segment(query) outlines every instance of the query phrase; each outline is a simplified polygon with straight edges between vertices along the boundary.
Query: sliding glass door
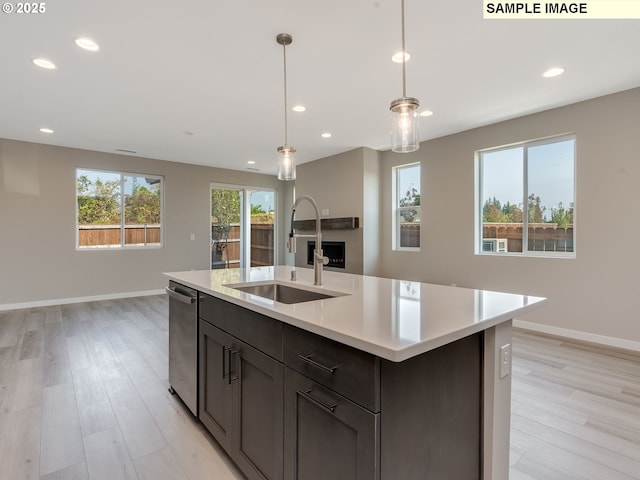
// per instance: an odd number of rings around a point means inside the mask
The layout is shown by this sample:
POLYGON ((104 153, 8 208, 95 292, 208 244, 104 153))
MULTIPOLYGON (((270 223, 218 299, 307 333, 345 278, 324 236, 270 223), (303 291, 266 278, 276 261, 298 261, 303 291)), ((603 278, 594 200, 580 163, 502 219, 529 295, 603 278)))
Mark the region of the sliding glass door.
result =
POLYGON ((249 192, 250 217, 249 228, 250 241, 248 248, 249 266, 273 266, 275 263, 274 253, 275 221, 275 192, 267 190, 254 190, 249 192))
POLYGON ((211 269, 242 268, 246 266, 270 266, 275 264, 274 248, 275 242, 275 191, 255 188, 212 184, 211 189, 211 269))

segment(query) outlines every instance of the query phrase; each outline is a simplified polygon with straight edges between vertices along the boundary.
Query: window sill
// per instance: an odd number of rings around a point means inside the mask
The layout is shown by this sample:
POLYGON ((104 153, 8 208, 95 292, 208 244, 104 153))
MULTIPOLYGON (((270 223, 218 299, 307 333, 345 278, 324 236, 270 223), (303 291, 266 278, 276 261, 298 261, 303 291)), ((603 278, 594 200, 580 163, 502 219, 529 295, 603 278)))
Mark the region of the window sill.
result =
POLYGON ((475 252, 475 255, 482 256, 493 257, 516 258, 536 258, 559 259, 576 259, 576 252, 569 252, 565 253, 561 252, 510 252, 506 253, 502 252, 475 252))

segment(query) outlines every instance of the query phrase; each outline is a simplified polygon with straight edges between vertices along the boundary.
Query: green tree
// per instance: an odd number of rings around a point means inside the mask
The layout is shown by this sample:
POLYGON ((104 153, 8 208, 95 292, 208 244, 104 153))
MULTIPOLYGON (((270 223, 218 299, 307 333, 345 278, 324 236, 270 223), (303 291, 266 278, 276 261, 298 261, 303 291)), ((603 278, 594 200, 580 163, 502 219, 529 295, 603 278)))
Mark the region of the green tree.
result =
POLYGON ((523 219, 523 211, 518 205, 507 202, 502 208, 502 212, 507 223, 522 223, 523 219))
POLYGON ((262 206, 253 204, 251 204, 251 215, 267 214, 265 213, 267 213, 262 206))
POLYGON ((541 203, 540 197, 532 193, 528 198, 528 223, 544 223, 544 213, 547 209, 541 203))
MULTIPOLYGON (((399 206, 402 207, 420 206, 420 194, 416 188, 412 187, 411 189, 407 190, 404 197, 399 200, 399 206)), ((402 217, 405 222, 413 222, 418 218, 419 214, 417 209, 405 209, 402 213, 402 217)))
POLYGON ((551 223, 556 223, 559 227, 563 228, 567 228, 573 224, 573 207, 568 208, 570 209, 565 209, 561 201, 556 208, 552 208, 551 223))
POLYGON ((161 194, 159 184, 150 185, 149 188, 137 184, 137 180, 135 176, 131 194, 125 196, 125 214, 126 224, 155 224, 160 223, 160 203, 161 194))
POLYGON ((223 189, 212 189, 211 194, 211 219, 212 223, 225 224, 240 223, 240 196, 239 191, 223 189))
POLYGON ((500 201, 494 197, 491 199, 487 199, 483 206, 483 222, 496 223, 503 223, 508 221, 500 201))
POLYGON ((114 180, 108 181, 103 181, 98 177, 94 184, 85 174, 78 178, 77 182, 78 222, 82 225, 96 225, 119 224, 121 216, 120 199, 120 182, 114 180))
POLYGON ((420 206, 420 194, 415 187, 410 188, 412 189, 407 190, 404 197, 399 200, 399 204, 401 207, 412 206, 420 206))

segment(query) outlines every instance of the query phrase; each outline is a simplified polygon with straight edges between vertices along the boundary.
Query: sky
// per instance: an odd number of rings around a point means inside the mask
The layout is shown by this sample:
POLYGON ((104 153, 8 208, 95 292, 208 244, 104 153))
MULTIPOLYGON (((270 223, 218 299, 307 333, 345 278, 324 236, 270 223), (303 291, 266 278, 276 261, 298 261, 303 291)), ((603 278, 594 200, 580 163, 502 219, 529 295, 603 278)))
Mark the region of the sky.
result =
POLYGON ((275 209, 275 193, 272 191, 255 191, 257 192, 252 192, 250 201, 252 205, 256 205, 260 206, 267 212, 275 209))
POLYGON ((398 194, 399 198, 403 198, 406 194, 407 191, 411 191, 414 187, 417 191, 417 193, 421 193, 420 186, 420 165, 416 164, 415 166, 398 169, 398 194))
MULTIPOLYGON (((543 145, 532 146, 528 147, 528 177, 529 193, 540 197, 542 206, 548 207, 544 217, 549 218, 551 214, 551 209, 557 207, 561 201, 565 208, 569 208, 574 201, 574 151, 575 143, 572 139, 543 145)), ((482 177, 483 181, 482 204, 488 199, 496 198, 503 205, 508 202, 521 206, 523 202, 523 146, 484 153, 482 161, 482 177)))

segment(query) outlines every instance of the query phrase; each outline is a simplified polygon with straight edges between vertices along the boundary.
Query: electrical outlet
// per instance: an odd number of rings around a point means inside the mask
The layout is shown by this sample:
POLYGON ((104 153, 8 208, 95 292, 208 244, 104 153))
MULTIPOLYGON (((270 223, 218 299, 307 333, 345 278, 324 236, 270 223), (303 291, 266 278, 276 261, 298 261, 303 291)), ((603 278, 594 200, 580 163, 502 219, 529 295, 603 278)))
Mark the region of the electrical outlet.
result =
POLYGON ((511 366, 511 344, 507 344, 500 347, 499 362, 500 362, 499 371, 499 377, 500 379, 504 378, 510 374, 511 366))

